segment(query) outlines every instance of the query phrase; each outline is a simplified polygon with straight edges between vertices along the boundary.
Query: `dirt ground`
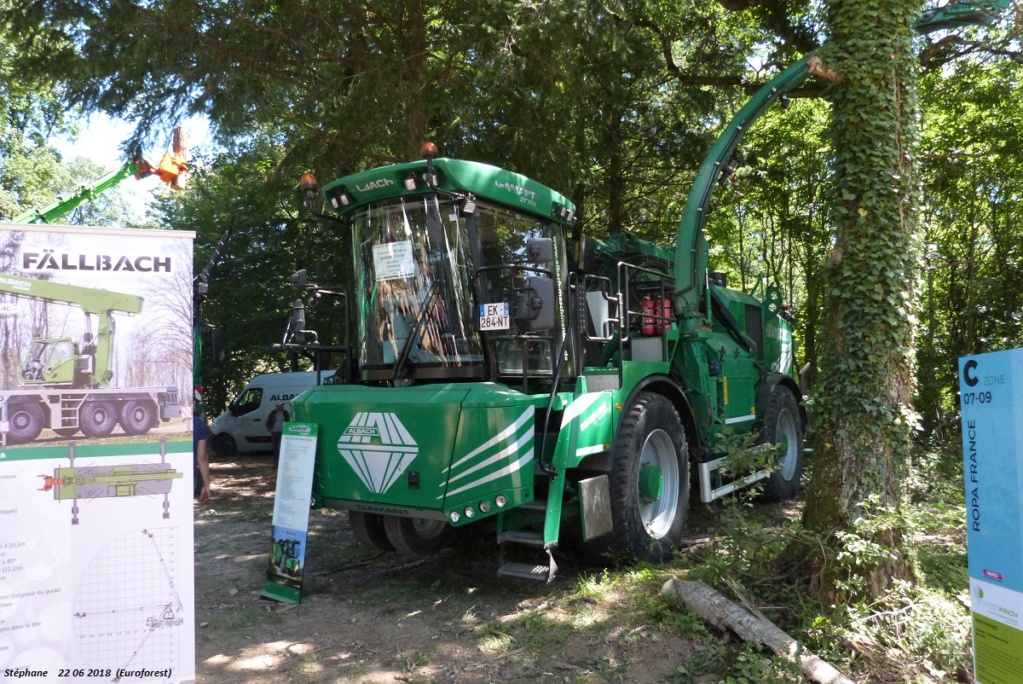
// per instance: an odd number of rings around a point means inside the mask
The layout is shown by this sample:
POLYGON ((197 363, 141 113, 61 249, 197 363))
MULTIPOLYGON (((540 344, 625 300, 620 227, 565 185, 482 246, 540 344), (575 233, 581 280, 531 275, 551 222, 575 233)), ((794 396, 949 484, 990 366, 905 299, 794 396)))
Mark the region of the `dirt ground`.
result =
MULTIPOLYGON (((196 504, 197 682, 206 683, 357 682, 361 683, 406 682, 670 682, 677 667, 715 638, 660 629, 645 615, 628 614, 612 591, 579 592, 580 579, 599 570, 563 567, 556 582, 547 584, 497 577, 498 558, 495 540, 463 535, 456 547, 428 560, 366 550, 353 538, 344 512, 325 510, 312 511, 302 601, 294 606, 261 599, 270 547, 273 500, 273 475, 269 454, 250 456, 214 457, 212 464, 213 499, 205 505, 196 504)), ((660 587, 650 583, 651 604, 660 587)))

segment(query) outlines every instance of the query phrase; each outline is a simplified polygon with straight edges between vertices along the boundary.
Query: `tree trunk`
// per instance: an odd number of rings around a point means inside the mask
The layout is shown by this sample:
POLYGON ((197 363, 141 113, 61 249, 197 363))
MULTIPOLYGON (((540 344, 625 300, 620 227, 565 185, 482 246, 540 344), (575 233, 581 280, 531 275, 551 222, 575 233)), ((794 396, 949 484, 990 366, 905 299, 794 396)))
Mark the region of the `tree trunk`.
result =
POLYGON ((804 518, 807 527, 831 539, 831 558, 818 558, 812 568, 815 594, 828 601, 867 599, 879 597, 894 579, 916 580, 910 543, 902 518, 903 484, 911 446, 914 350, 910 318, 914 261, 913 236, 918 205, 911 157, 916 143, 916 62, 912 49, 912 26, 921 9, 920 0, 893 0, 879 5, 875 0, 831 0, 828 12, 832 38, 823 55, 825 68, 840 75, 830 90, 834 106, 831 127, 836 158, 836 242, 826 266, 828 299, 823 327, 815 452, 811 486, 804 518), (855 548, 843 543, 852 538, 867 541, 855 548))
POLYGON ((406 53, 400 56, 403 66, 401 73, 403 92, 402 104, 404 116, 401 126, 403 130, 404 149, 409 160, 419 159, 422 144, 428 139, 430 115, 427 95, 428 85, 428 73, 427 62, 429 53, 426 26, 425 6, 423 0, 407 0, 403 5, 405 14, 399 23, 403 35, 399 41, 406 53))

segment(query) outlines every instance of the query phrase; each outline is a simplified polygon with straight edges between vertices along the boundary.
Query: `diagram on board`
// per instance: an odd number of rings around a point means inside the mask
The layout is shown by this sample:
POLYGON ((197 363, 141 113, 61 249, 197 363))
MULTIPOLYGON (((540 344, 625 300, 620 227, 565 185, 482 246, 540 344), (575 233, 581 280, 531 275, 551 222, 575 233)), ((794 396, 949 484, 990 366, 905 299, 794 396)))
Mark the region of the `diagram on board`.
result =
POLYGON ((180 669, 182 659, 186 654, 185 641, 190 635, 183 627, 186 618, 184 603, 179 592, 181 572, 187 568, 189 559, 181 557, 179 549, 179 529, 170 527, 134 531, 115 538, 94 556, 80 582, 74 601, 73 624, 77 647, 91 667, 109 669, 115 673, 120 669, 131 671, 146 668, 155 670, 180 669))
POLYGON ((79 499, 90 500, 102 498, 150 496, 163 495, 163 519, 169 518, 169 497, 174 479, 181 479, 184 475, 166 462, 167 451, 165 438, 161 442, 160 463, 132 463, 128 464, 75 466, 75 443, 68 444, 70 466, 55 468, 53 476, 39 475, 44 480, 40 491, 53 491, 55 501, 72 500, 72 525, 78 525, 79 499))

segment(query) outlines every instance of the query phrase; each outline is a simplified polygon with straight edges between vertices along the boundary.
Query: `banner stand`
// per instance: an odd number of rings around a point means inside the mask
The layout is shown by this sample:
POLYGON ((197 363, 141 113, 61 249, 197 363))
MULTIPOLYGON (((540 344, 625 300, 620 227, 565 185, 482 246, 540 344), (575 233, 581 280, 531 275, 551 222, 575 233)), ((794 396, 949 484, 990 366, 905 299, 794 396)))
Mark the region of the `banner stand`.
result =
POLYGON ((960 358, 960 386, 970 598, 973 626, 974 673, 977 684, 1008 684, 1021 681, 1023 670, 1023 500, 1023 348, 960 358))
POLYGON ((267 565, 267 578, 261 597, 285 603, 300 603, 305 570, 305 556, 317 437, 317 424, 310 423, 288 422, 284 426, 277 475, 272 530, 272 543, 267 565))

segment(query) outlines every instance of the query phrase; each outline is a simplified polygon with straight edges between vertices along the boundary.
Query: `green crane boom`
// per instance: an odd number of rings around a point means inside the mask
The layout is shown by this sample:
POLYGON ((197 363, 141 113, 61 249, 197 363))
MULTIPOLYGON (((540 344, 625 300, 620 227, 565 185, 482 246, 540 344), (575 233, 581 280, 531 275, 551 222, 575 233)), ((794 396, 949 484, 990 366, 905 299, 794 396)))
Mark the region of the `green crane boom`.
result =
POLYGON ((23 224, 38 223, 52 223, 84 204, 95 199, 100 195, 130 177, 140 179, 156 174, 162 181, 179 190, 184 189, 184 181, 187 170, 187 149, 183 129, 179 127, 174 129, 172 149, 164 154, 158 164, 153 164, 140 155, 126 162, 117 170, 107 174, 92 183, 80 186, 68 197, 60 197, 50 204, 40 209, 32 209, 14 217, 13 223, 23 224))
POLYGON ((74 191, 70 196, 59 198, 49 205, 40 209, 33 209, 16 216, 12 222, 21 224, 38 223, 52 223, 85 203, 93 200, 101 194, 117 185, 129 177, 144 178, 152 173, 152 166, 140 157, 124 163, 121 168, 102 177, 93 183, 81 186, 74 191))
POLYGON ((38 386, 107 387, 112 375, 114 323, 113 312, 132 314, 141 312, 143 299, 137 296, 6 274, 0 276, 0 292, 45 302, 53 302, 76 306, 86 314, 86 335, 81 342, 65 338, 35 338, 25 360, 21 375, 24 384, 38 386), (98 325, 94 338, 91 328, 91 315, 98 317, 98 325))

